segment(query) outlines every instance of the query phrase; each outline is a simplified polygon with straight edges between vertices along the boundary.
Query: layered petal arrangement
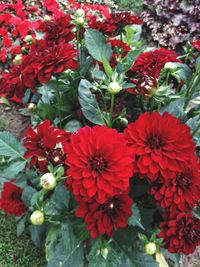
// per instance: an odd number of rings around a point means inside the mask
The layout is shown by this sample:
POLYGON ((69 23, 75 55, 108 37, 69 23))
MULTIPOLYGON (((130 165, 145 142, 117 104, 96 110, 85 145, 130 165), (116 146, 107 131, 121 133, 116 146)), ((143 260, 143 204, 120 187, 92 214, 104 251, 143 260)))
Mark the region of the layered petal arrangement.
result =
POLYGON ((146 112, 141 115, 136 122, 129 124, 125 132, 125 138, 131 148, 135 158, 134 167, 135 172, 138 172, 141 177, 146 177, 150 181, 154 181, 160 178, 167 179, 173 175, 173 172, 181 172, 184 166, 185 162, 190 161, 195 153, 195 148, 190 131, 189 127, 181 123, 181 121, 175 117, 167 113, 161 115, 157 112, 150 113, 146 112), (181 138, 179 137, 181 132, 181 138))
POLYGON ((86 201, 90 202, 91 198, 95 199, 100 203, 104 203, 109 198, 119 193, 126 191, 129 187, 129 180, 133 173, 133 167, 131 153, 122 134, 118 133, 115 129, 111 129, 104 126, 96 126, 92 128, 86 126, 78 131, 78 132, 70 137, 70 143, 66 144, 64 150, 67 155, 66 162, 69 168, 66 174, 72 178, 68 179, 74 195, 78 199, 82 198, 86 201))

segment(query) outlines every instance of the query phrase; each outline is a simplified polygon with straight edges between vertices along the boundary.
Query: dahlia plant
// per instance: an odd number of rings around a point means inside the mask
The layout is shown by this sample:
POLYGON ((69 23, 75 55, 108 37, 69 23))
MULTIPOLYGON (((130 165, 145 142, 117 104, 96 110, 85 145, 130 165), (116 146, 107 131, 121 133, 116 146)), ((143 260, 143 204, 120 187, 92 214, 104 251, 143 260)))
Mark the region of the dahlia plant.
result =
POLYGON ((27 7, 21 0, 11 4, 0 4, 1 33, 7 32, 3 38, 1 54, 5 50, 8 58, 1 56, 2 66, 0 85, 1 101, 6 104, 17 101, 19 112, 30 118, 30 125, 24 133, 24 139, 19 142, 8 132, 0 132, 0 165, 1 187, 0 208, 8 214, 16 216, 18 237, 28 225, 33 243, 45 250, 48 267, 83 267, 105 266, 150 267, 179 266, 179 258, 181 254, 190 255, 200 243, 200 164, 199 159, 200 137, 200 111, 199 104, 200 74, 199 41, 189 40, 185 55, 180 56, 174 51, 163 48, 154 48, 143 45, 140 36, 142 21, 129 11, 112 11, 105 5, 76 3, 72 0, 65 1, 47 0, 42 2, 37 0, 33 9, 26 11, 27 7), (13 41, 18 37, 17 53, 14 58, 11 52, 13 48, 5 45, 5 40, 8 36, 13 41), (27 21, 25 28, 12 23, 20 20, 24 15, 27 21), (190 61, 196 63, 194 72, 185 63, 190 61), (19 29, 19 36, 12 35, 16 30, 16 25, 19 29), (31 16, 26 12, 34 12, 31 16), (22 28, 26 33, 21 34, 22 28))

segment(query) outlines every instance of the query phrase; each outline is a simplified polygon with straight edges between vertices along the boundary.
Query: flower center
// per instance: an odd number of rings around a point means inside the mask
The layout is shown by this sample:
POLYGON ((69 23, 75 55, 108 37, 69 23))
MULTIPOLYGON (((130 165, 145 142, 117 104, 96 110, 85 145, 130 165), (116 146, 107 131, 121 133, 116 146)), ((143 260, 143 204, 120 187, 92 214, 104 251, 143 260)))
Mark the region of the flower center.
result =
POLYGON ((178 174, 176 178, 178 185, 183 188, 188 188, 191 184, 190 177, 189 179, 188 175, 181 173, 182 174, 178 174))
POLYGON ((21 194, 18 192, 13 192, 11 195, 11 199, 14 200, 19 200, 21 198, 21 194))
POLYGON ((163 147, 164 145, 164 144, 160 137, 156 135, 151 135, 148 139, 147 141, 147 145, 152 149, 158 149, 163 147))
POLYGON ((186 239, 192 242, 197 242, 195 241, 199 240, 200 236, 200 232, 197 230, 196 230, 192 229, 194 230, 186 229, 185 234, 186 239))
POLYGON ((47 152, 47 160, 53 164, 54 165, 58 165, 63 163, 66 157, 61 148, 58 148, 51 150, 47 152))
POLYGON ((90 161, 90 163, 91 169, 97 172, 100 172, 105 170, 107 166, 107 164, 104 158, 100 156, 97 156, 93 157, 90 161))

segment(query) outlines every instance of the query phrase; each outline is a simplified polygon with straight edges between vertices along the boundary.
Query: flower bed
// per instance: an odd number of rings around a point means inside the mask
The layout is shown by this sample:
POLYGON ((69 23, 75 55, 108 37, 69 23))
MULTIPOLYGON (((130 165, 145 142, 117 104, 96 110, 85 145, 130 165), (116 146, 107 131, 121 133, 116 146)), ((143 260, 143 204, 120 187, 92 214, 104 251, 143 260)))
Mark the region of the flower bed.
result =
POLYGON ((32 241, 38 246, 44 248, 49 267, 113 266, 162 267, 178 265, 180 254, 190 255, 200 243, 200 215, 198 203, 200 198, 200 167, 199 158, 200 136, 200 116, 199 101, 200 75, 199 40, 188 40, 186 54, 180 56, 177 52, 163 48, 154 48, 142 43, 140 37, 142 21, 129 11, 113 11, 104 5, 79 4, 72 0, 64 1, 36 1, 32 7, 21 1, 0 4, 1 37, 2 41, 1 56, 2 65, 0 85, 1 102, 9 106, 12 101, 18 104, 19 112, 30 119, 30 125, 25 132, 23 142, 19 142, 8 132, 0 132, 0 161, 1 190, 0 208, 8 214, 17 216, 17 233, 19 237, 28 225, 32 241), (188 65, 195 60, 195 67, 192 71, 188 65))

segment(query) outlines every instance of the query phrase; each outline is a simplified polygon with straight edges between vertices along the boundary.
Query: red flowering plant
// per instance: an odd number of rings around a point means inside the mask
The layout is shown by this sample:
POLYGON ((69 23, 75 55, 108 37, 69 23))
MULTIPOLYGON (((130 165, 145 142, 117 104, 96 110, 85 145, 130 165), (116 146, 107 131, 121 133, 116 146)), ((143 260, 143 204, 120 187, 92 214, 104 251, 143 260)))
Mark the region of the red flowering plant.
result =
MULTIPOLYGON (((8 132, 0 132, 0 168, 1 184, 0 209, 8 214, 17 216, 17 234, 22 234, 26 225, 29 224, 30 234, 35 244, 44 248, 48 267, 69 267, 118 266, 139 267, 178 266, 180 254, 191 254, 200 243, 199 217, 200 183, 200 164, 199 160, 200 142, 200 114, 199 103, 200 67, 198 57, 193 72, 184 60, 189 55, 181 56, 175 51, 143 45, 140 39, 141 20, 129 11, 112 11, 106 6, 75 3, 73 0, 64 1, 46 0, 36 2, 36 7, 30 9, 20 1, 12 4, 0 4, 0 8, 3 12, 0 33, 6 32, 4 23, 9 25, 11 17, 25 16, 26 27, 19 26, 21 38, 18 47, 12 46, 9 50, 15 51, 17 56, 2 72, 0 83, 0 95, 5 99, 19 103, 19 111, 29 119, 30 123, 24 134, 24 139, 19 141, 8 132), (35 20, 31 23, 32 13, 36 14, 35 20), (24 7, 20 13, 19 7, 24 7)), ((194 59, 198 52, 191 46, 197 47, 198 43, 191 40, 190 53, 194 59)), ((2 59, 6 57, 8 50, 4 40, 0 54, 2 59)), ((9 31, 16 31, 15 23, 13 28, 8 26, 9 31)))

